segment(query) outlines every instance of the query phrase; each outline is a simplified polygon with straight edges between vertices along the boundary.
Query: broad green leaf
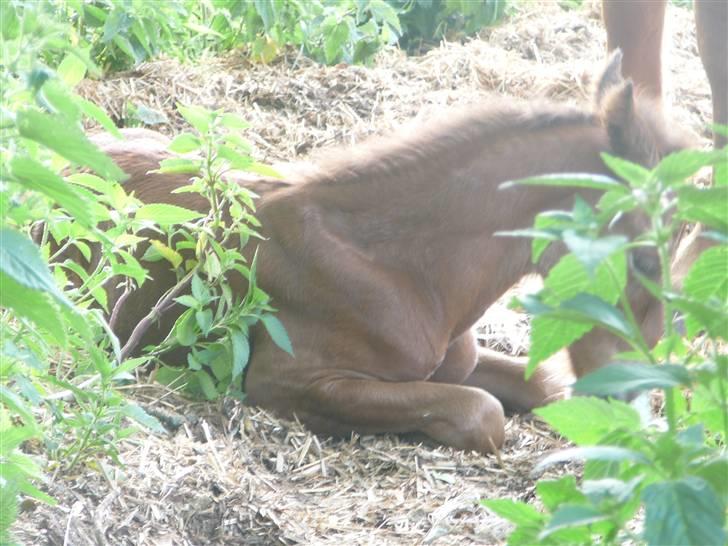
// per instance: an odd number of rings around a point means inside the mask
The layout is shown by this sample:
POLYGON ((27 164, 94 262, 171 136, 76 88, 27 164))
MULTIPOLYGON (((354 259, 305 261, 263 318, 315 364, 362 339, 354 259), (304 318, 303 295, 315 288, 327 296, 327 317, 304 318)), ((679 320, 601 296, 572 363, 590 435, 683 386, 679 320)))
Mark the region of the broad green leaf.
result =
POLYGON ((66 117, 66 123, 77 123, 80 119, 80 111, 74 99, 65 86, 59 80, 54 78, 46 82, 41 89, 38 98, 48 109, 66 117))
POLYGON ((642 494, 646 512, 644 536, 649 546, 690 546, 723 545, 728 539, 724 528, 725 520, 725 506, 712 488, 703 479, 696 477, 687 477, 677 480, 668 480, 654 483, 645 488, 642 494))
POLYGON ((114 123, 113 121, 103 109, 90 101, 78 96, 74 96, 74 100, 79 108, 85 115, 98 123, 108 132, 118 138, 122 138, 121 133, 114 123))
POLYGON ((722 186, 707 188, 699 188, 690 185, 682 187, 678 190, 678 214, 681 219, 699 222, 724 232, 728 231, 728 186, 722 186))
POLYGON ((11 309, 17 317, 24 317, 33 322, 36 326, 49 333, 61 347, 66 347, 66 333, 64 321, 56 306, 46 293, 28 288, 17 283, 4 273, 0 273, 0 306, 7 309, 11 309))
POLYGON ((195 316, 197 324, 201 331, 203 335, 207 335, 210 331, 212 327, 213 317, 213 313, 211 309, 205 308, 206 309, 199 310, 195 312, 195 316))
POLYGON ((195 325, 194 312, 192 309, 188 309, 176 321, 174 330, 177 341, 184 346, 191 346, 196 342, 197 338, 194 326, 195 325))
MULTIPOLYGON (((544 232, 554 233, 552 231, 560 231, 559 227, 572 224, 571 216, 560 211, 547 211, 536 216, 534 222, 534 229, 544 232)), ((538 263, 544 251, 548 248, 550 241, 544 235, 543 239, 534 239, 532 242, 532 263, 538 263)), ((559 238, 554 235, 555 239, 559 238)))
POLYGON ((6 454, 15 449, 25 441, 34 437, 37 432, 34 427, 22 426, 24 427, 13 427, 3 430, 0 436, 0 453, 6 454))
POLYGON ((689 472, 705 480, 712 488, 717 493, 721 496, 721 500, 724 506, 728 505, 728 455, 724 454, 718 454, 697 464, 691 465, 689 472))
POLYGON ((47 265, 41 256, 39 249, 32 241, 22 234, 9 228, 0 228, 0 270, 17 283, 30 289, 43 291, 53 295, 56 300, 67 305, 71 305, 66 298, 58 289, 47 265))
POLYGON ((575 476, 568 475, 555 480, 540 480, 536 485, 536 490, 539 497, 548 510, 553 511, 560 505, 567 503, 583 503, 587 500, 583 493, 578 490, 575 476))
POLYGON ((325 57, 327 64, 332 64, 340 59, 344 47, 349 39, 349 26, 344 20, 334 26, 327 32, 325 33, 324 48, 325 57))
POLYGON ((120 180, 124 178, 124 173, 114 162, 91 143, 78 125, 71 123, 63 116, 42 113, 35 110, 27 109, 17 113, 17 126, 21 136, 43 144, 67 159, 79 165, 88 166, 101 176, 115 180, 120 180))
POLYGON ((169 158, 161 161, 160 168, 155 172, 166 173, 188 174, 199 175, 202 165, 202 161, 183 158, 169 158))
POLYGON ((150 240, 150 245, 165 259, 176 269, 180 266, 183 260, 183 256, 173 249, 170 248, 162 242, 158 240, 150 240))
POLYGON ((683 282, 683 289, 685 294, 701 301, 705 301, 713 297, 724 303, 728 304, 728 246, 723 245, 709 248, 702 253, 691 267, 683 282))
POLYGON ((539 536, 540 540, 546 538, 557 531, 568 528, 586 526, 606 520, 610 517, 593 507, 581 505, 566 504, 559 507, 553 515, 551 520, 539 536))
POLYGON ((198 106, 188 105, 177 103, 177 109, 186 121, 199 132, 202 136, 208 132, 210 122, 214 116, 214 113, 208 110, 198 106))
POLYGON ((24 155, 15 155, 10 162, 10 170, 12 174, 24 187, 44 194, 66 210, 81 224, 88 227, 94 223, 89 205, 84 198, 80 195, 58 175, 43 165, 24 155))
POLYGON ((605 501, 613 500, 618 503, 625 503, 632 497, 634 492, 637 487, 643 480, 643 476, 638 476, 628 481, 624 481, 619 479, 609 478, 594 480, 584 480, 582 488, 582 492, 587 496, 593 505, 599 505, 605 501))
POLYGON ((194 372, 193 376, 197 381, 203 395, 209 400, 213 400, 217 398, 219 394, 215 386, 215 384, 211 376, 204 370, 199 370, 194 372))
POLYGON ((601 396, 617 395, 632 392, 638 392, 658 388, 664 389, 679 386, 688 386, 692 383, 690 376, 685 366, 673 365, 654 365, 626 362, 628 363, 616 363, 607 365, 579 379, 574 385, 575 391, 580 393, 601 396))
POLYGON ((190 133, 182 133, 175 137, 168 147, 169 150, 182 154, 198 150, 202 145, 202 141, 194 135, 190 133))
POLYGON ((673 185, 683 181, 698 172, 702 167, 712 165, 721 161, 725 161, 725 152, 720 150, 710 151, 693 150, 687 149, 670 154, 663 159, 654 170, 655 175, 669 185, 673 185))
POLYGON ((279 319, 273 315, 269 314, 265 314, 261 316, 261 320, 272 339, 277 346, 293 357, 294 356, 291 342, 283 325, 279 319))
POLYGON ((238 329, 232 329, 230 333, 232 347, 233 361, 232 378, 234 380, 242 374, 249 360, 250 350, 249 341, 247 335, 238 329))
POLYGON ((602 152, 601 157, 604 162, 615 174, 629 183, 633 187, 644 187, 651 175, 650 171, 639 165, 618 157, 613 156, 602 152))
POLYGON ((532 476, 537 476, 545 469, 558 463, 580 460, 592 460, 616 462, 634 462, 646 465, 651 464, 650 460, 644 455, 636 451, 624 448, 611 446, 591 446, 589 447, 577 447, 558 451, 542 459, 534 468, 532 472, 532 476))
POLYGON ((139 405, 132 403, 127 403, 123 405, 122 412, 123 414, 133 420, 150 430, 161 434, 166 432, 166 430, 156 417, 153 416, 148 413, 139 405))
POLYGON ((249 128, 251 125, 240 116, 236 114, 232 113, 224 113, 220 118, 220 123, 225 127, 229 129, 233 129, 242 130, 249 128))
POLYGON ((517 525, 539 525, 545 521, 545 516, 532 506, 523 502, 509 499, 485 499, 480 501, 481 504, 498 515, 517 525))
POLYGON ((700 301, 694 298, 683 297, 667 293, 664 297, 672 304, 673 308, 683 312, 689 314, 686 324, 687 334, 690 338, 697 335, 701 327, 707 330, 711 337, 723 339, 728 339, 728 307, 725 303, 721 304, 715 300, 711 300, 707 302, 700 301))
POLYGON ((205 215, 198 212, 174 205, 166 204, 148 204, 142 206, 136 213, 135 218, 138 220, 150 220, 161 226, 167 226, 176 224, 180 224, 198 219, 205 215))
POLYGON ((629 193, 629 188, 625 185, 608 176, 589 174, 555 174, 526 178, 507 182, 500 184, 499 189, 505 189, 517 186, 541 186, 562 187, 589 188, 599 190, 625 193, 629 193))
POLYGON ((585 267, 589 274, 592 275, 596 272, 596 268, 608 257, 623 247, 628 241, 626 237, 617 235, 610 236, 594 239, 582 235, 572 230, 566 230, 563 234, 563 239, 569 250, 585 267))
POLYGON ((570 399, 558 401, 541 408, 534 409, 534 413, 538 415, 560 434, 578 445, 593 445, 600 441, 608 433, 619 428, 634 431, 639 430, 641 425, 639 413, 628 404, 614 400, 608 401, 596 398, 586 397, 575 397, 570 399))
POLYGON ((585 293, 575 295, 575 297, 563 302, 558 309, 558 313, 564 313, 564 317, 569 317, 574 321, 582 321, 589 322, 607 328, 611 331, 621 334, 625 337, 634 339, 635 333, 632 326, 626 319, 621 311, 612 305, 597 296, 585 293))

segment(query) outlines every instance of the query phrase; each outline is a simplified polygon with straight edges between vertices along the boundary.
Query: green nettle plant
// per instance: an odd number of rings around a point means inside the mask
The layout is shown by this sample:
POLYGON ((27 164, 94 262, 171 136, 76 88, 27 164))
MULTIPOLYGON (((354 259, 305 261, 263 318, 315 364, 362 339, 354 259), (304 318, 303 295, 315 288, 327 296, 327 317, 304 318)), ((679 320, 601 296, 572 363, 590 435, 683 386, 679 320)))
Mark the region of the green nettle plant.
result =
POLYGON ((101 108, 75 94, 72 89, 90 71, 98 76, 99 70, 83 49, 74 46, 74 28, 52 20, 47 12, 23 2, 0 2, 0 52, 2 59, 0 74, 0 451, 0 543, 10 542, 9 528, 16 518, 20 494, 50 503, 54 500, 35 486, 43 477, 39 466, 28 453, 42 451, 52 466, 65 471, 107 456, 118 462, 118 442, 143 427, 155 431, 163 430, 157 420, 119 393, 118 387, 135 380, 133 372, 178 343, 192 348, 187 370, 165 372, 187 381, 190 389, 211 399, 226 391, 240 395, 241 375, 248 358, 247 328, 261 320, 278 345, 291 352, 290 342, 255 281, 255 262, 247 263, 241 254, 243 245, 256 234, 253 195, 222 177, 228 170, 243 169, 271 174, 267 168, 249 159, 247 143, 235 132, 247 126, 237 116, 181 105, 180 112, 200 134, 182 134, 171 144, 174 151, 199 152, 199 157, 167 161, 162 170, 191 172, 191 183, 184 191, 197 191, 211 203, 208 215, 165 204, 142 204, 123 189, 124 173, 86 137, 80 122, 91 118, 112 134, 121 135, 101 108), (127 291, 148 281, 145 261, 167 260, 179 275, 179 283, 152 307, 159 312, 174 300, 188 307, 163 345, 136 358, 139 337, 151 321, 150 316, 122 347, 105 317, 110 313, 107 288, 127 291), (234 273, 250 279, 247 294, 234 294, 226 280, 234 273), (241 252, 224 250, 221 244, 233 240, 241 252))
POLYGON ((713 152, 683 151, 667 156, 653 171, 605 154, 604 160, 625 183, 602 177, 545 177, 522 180, 515 184, 586 187, 605 191, 595 210, 578 198, 571 212, 547 212, 537 217, 534 229, 509 235, 533 237, 533 260, 553 241, 562 241, 570 251, 549 273, 542 292, 519 301, 534 316, 528 374, 547 357, 597 326, 608 330, 628 343, 632 351, 617 356, 615 362, 578 380, 574 390, 584 396, 562 401, 534 411, 575 446, 548 456, 533 469, 536 475, 559 462, 585 460, 583 480, 570 476, 537 482, 536 490, 542 509, 511 499, 483 500, 483 505, 516 525, 507 544, 622 544, 628 541, 653 545, 721 545, 726 543, 726 508, 728 504, 728 456, 725 445, 728 434, 728 356, 724 353, 728 330, 728 154, 725 149, 713 152), (646 245, 658 249, 662 275, 660 285, 636 273, 639 281, 665 305, 664 337, 652 351, 647 347, 624 294, 628 250, 646 245), (701 222, 715 245, 705 250, 688 271, 681 290, 674 289, 670 274, 670 240, 682 222, 701 222), (651 218, 651 228, 635 240, 599 235, 615 216, 639 209, 651 218), (611 396, 657 389, 663 393, 665 419, 652 419, 611 396), (702 167, 714 165, 714 186, 700 189, 685 181, 702 167), (683 316, 688 340, 681 338, 672 321, 677 312, 683 316))
POLYGON ((144 260, 166 259, 177 273, 178 281, 157 303, 135 329, 122 352, 122 356, 134 350, 138 341, 159 315, 176 302, 186 307, 165 340, 148 353, 156 357, 177 346, 189 347, 186 369, 165 367, 159 370, 157 377, 162 382, 179 382, 181 377, 192 391, 211 399, 225 393, 242 398, 241 379, 250 354, 248 339, 249 328, 260 321, 279 347, 292 355, 292 347, 282 324, 272 313, 268 297, 255 283, 255 258, 248 264, 241 251, 251 238, 261 237, 254 229, 260 225, 254 216, 254 194, 233 180, 228 180, 225 174, 234 169, 275 176, 270 167, 254 162, 248 154, 250 146, 237 133, 249 125, 237 115, 206 110, 200 107, 178 105, 179 112, 198 132, 179 134, 170 145, 171 151, 183 153, 185 157, 164 160, 158 170, 163 173, 190 173, 191 184, 175 192, 196 192, 208 199, 210 210, 206 215, 170 204, 146 204, 137 211, 136 217, 150 218, 169 227, 162 238, 152 236, 144 260), (247 291, 245 295, 236 294, 230 286, 230 277, 241 274, 247 281, 247 291))

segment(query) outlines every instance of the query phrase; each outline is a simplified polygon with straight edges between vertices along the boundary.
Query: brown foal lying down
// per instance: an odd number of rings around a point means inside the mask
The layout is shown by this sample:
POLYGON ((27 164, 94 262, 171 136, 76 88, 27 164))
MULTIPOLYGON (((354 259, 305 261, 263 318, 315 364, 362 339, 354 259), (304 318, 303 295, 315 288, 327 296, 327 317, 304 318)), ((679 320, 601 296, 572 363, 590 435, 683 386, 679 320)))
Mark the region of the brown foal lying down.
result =
MULTIPOLYGON (((599 153, 608 152, 651 167, 664 155, 681 147, 658 116, 659 111, 633 94, 632 83, 621 78, 621 56, 615 53, 598 82, 593 112, 554 104, 491 104, 451 115, 448 121, 431 123, 413 134, 375 141, 342 153, 296 183, 268 181, 243 182, 261 195, 258 212, 266 238, 258 252, 258 282, 270 296, 291 339, 296 358, 279 350, 263 330, 252 332, 252 353, 245 384, 249 402, 290 417, 294 414, 314 431, 327 434, 420 432, 443 444, 487 453, 499 448, 504 438, 504 406, 525 411, 560 395, 562 386, 539 372, 528 382, 523 381, 524 361, 477 348, 471 328, 487 308, 526 273, 543 271, 561 256, 558 247, 546 253, 539 266, 531 264, 531 240, 495 237, 494 232, 529 227, 539 211, 572 208, 577 191, 569 188, 497 188, 504 181, 548 173, 608 173, 599 153)), ((124 186, 144 201, 173 203, 198 210, 206 208, 199 196, 170 191, 187 183, 186 176, 148 173, 166 156, 164 138, 149 131, 131 130, 127 142, 99 136, 96 141, 131 177, 124 186)), ((175 275, 159 262, 148 264, 152 279, 130 295, 118 312, 117 333, 123 343, 150 307, 175 281, 175 275)), ((606 363, 620 347, 616 339, 602 331, 593 331, 569 348, 574 372, 580 376, 606 363)), ((660 332, 660 308, 636 282, 628 286, 636 317, 642 318, 646 338, 654 343, 660 332)), ((165 315, 158 330, 148 332, 142 344, 157 343, 182 310, 177 307, 165 315)), ((641 231, 645 218, 626 216, 614 228, 631 236, 641 231)), ((645 273, 655 277, 655 257, 648 252, 631 261, 645 273)), ((587 190, 577 193, 593 204, 598 196, 587 190)), ((243 279, 230 279, 237 291, 246 292, 243 279)))

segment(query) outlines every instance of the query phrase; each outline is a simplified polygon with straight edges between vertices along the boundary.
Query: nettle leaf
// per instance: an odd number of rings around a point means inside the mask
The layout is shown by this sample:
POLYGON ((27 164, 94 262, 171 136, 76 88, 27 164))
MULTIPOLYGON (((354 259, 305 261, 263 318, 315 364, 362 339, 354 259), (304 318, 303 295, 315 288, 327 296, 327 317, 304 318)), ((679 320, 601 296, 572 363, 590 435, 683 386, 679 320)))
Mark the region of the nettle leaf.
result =
POLYGON ((582 235, 572 230, 568 230, 563 233, 563 239, 569 250, 585 267, 591 276, 594 274, 598 266, 608 257, 624 247, 628 241, 627 237, 616 235, 595 239, 582 235))
POLYGON ((86 65, 76 54, 68 52, 56 69, 57 74, 69 88, 75 87, 85 76, 87 69, 86 65))
POLYGON ((698 172, 702 168, 725 160, 725 152, 721 150, 708 151, 694 150, 681 150, 665 157, 654 170, 655 175, 664 182, 669 185, 673 185, 681 182, 698 172))
POLYGON ((125 174, 113 161, 90 142, 78 124, 70 123, 63 115, 47 114, 32 109, 28 109, 18 112, 16 122, 20 135, 44 145, 74 163, 92 168, 96 173, 105 178, 120 180, 124 178, 125 174))
MULTIPOLYGON (((553 267, 544 281, 543 302, 551 306, 574 297, 581 292, 593 294, 612 304, 616 302, 620 292, 626 284, 627 273, 626 258, 623 254, 615 254, 597 268, 595 275, 591 277, 584 266, 572 255, 565 256, 553 267), (614 282, 608 268, 612 267, 618 282, 614 282)), ((528 377, 532 374, 538 363, 548 358, 563 348, 572 344, 593 328, 592 324, 551 317, 545 316, 535 316, 532 322, 531 345, 526 375, 528 377)))
POLYGON ((184 346, 193 346, 197 340, 197 335, 194 326, 195 326, 194 309, 188 309, 176 321, 174 328, 175 337, 180 344, 184 346))
POLYGON ((558 451, 542 459, 534 468, 532 472, 532 476, 537 476, 545 469, 558 463, 575 461, 579 460, 617 462, 634 462, 646 465, 651 465, 650 461, 646 456, 639 452, 629 449, 611 446, 591 446, 589 447, 577 447, 558 451))
POLYGON ((605 435, 617 429, 636 431, 640 429, 641 425, 639 413, 629 404, 614 400, 609 401, 590 397, 576 397, 566 400, 557 401, 544 407, 532 410, 560 434, 569 440, 579 445, 592 445, 602 440, 605 435))
POLYGON ((261 320, 272 339, 277 346, 293 357, 294 356, 291 342, 283 325, 279 319, 273 315, 269 314, 265 314, 261 316, 261 320))
POLYGON ((185 105, 177 102, 177 109, 186 121, 200 133, 204 135, 208 132, 210 122, 215 117, 215 113, 199 106, 185 105))
POLYGON ((56 300, 69 306, 71 305, 63 294, 58 289, 47 265, 43 259, 38 248, 32 241, 22 234, 9 228, 0 228, 0 265, 0 270, 17 283, 28 288, 45 292, 53 295, 56 300))
POLYGON ((621 183, 608 176, 589 174, 569 174, 567 175, 556 174, 525 178, 500 184, 499 189, 505 189, 517 186, 540 186, 563 187, 588 188, 605 191, 613 191, 625 193, 629 193, 629 188, 621 183))
POLYGON ((532 261, 535 265, 539 261, 543 253, 548 247, 551 241, 558 240, 558 234, 562 231, 564 227, 574 225, 571 214, 560 211, 548 211, 537 215, 534 221, 534 229, 538 231, 541 235, 532 241, 532 261), (545 235, 547 233, 551 234, 552 239, 545 235))
POLYGON ((630 183, 631 186, 638 187, 643 187, 651 177, 650 171, 639 165, 626 160, 606 153, 602 153, 601 157, 604 162, 616 175, 630 183))
POLYGON ((220 118, 220 123, 225 127, 229 129, 233 129, 242 130, 246 129, 250 127, 250 125, 245 119, 238 115, 233 113, 224 113, 220 118))
POLYGON ((149 414, 139 405, 131 403, 127 403, 122 406, 122 413, 126 416, 153 432, 163 433, 167 431, 157 418, 149 414))
POLYGON ((724 454, 720 454, 690 467, 689 472, 705 480, 712 487, 714 491, 720 495, 724 506, 728 504, 728 455, 724 454))
POLYGON ((693 337, 697 335, 701 327, 708 331, 709 335, 715 338, 726 339, 728 335, 728 312, 726 304, 720 305, 717 301, 713 300, 707 302, 703 302, 693 298, 683 297, 668 293, 664 296, 673 308, 688 314, 688 319, 686 322, 686 329, 688 337, 693 337))
POLYGON ((196 380, 203 395, 209 400, 213 400, 217 398, 219 393, 211 376, 204 370, 198 370, 193 373, 192 377, 196 380))
MULTIPOLYGON (((610 519, 608 515, 591 506, 567 504, 559 507, 546 527, 539 535, 539 539, 544 539, 558 531, 569 528, 578 527, 582 527, 610 519)), ((584 538, 588 539, 590 535, 587 530, 584 538)))
MULTIPOLYGON (((683 289, 685 294, 699 301, 705 302, 714 297, 728 306, 728 246, 715 246, 704 251, 691 267, 683 282, 683 289)), ((687 329, 692 332, 698 331, 699 326, 692 316, 687 316, 687 329)))
POLYGON ((638 392, 658 388, 670 388, 680 386, 689 386, 691 382, 690 374, 684 366, 674 365, 652 365, 635 362, 625 362, 607 365, 579 379, 574 385, 574 390, 579 393, 600 396, 605 396, 621 394, 629 392, 638 392))
POLYGON ((485 499, 480 501, 481 504, 499 516, 519 526, 530 526, 528 525, 539 526, 545 522, 545 516, 531 505, 523 502, 510 499, 485 499))
POLYGON ((605 501, 614 501, 618 503, 624 503, 631 499, 635 490, 643 480, 643 476, 638 476, 626 482, 622 480, 611 478, 607 478, 595 480, 584 480, 582 487, 582 491, 589 499, 592 504, 598 505, 605 501))
POLYGON ((584 494, 578 490, 575 476, 564 476, 557 480, 540 480, 536 485, 536 490, 545 507, 551 511, 553 511, 559 506, 566 503, 577 503, 582 504, 587 500, 584 494))
POLYGON ((199 174, 202 166, 202 161, 184 158, 168 158, 170 159, 165 159, 160 162, 160 168, 152 172, 183 174, 192 174, 196 175, 199 174))
POLYGON ((168 149, 174 152, 183 154, 198 150, 202 145, 202 141, 196 136, 190 133, 182 133, 175 137, 168 147, 168 149))
POLYGON ((180 224, 202 218, 203 214, 186 208, 167 204, 148 204, 142 206, 136 213, 135 218, 138 220, 150 220, 161 226, 168 226, 176 224, 180 224))
POLYGON ((249 341, 247 335, 242 331, 238 329, 232 329, 230 333, 233 357, 232 379, 234 380, 242 374, 249 360, 250 350, 249 341))
POLYGON ((709 544, 725 544, 728 539, 724 528, 725 520, 725 506, 710 485, 703 479, 691 476, 677 480, 671 480, 654 483, 644 489, 642 496, 645 506, 645 522, 644 537, 649 545, 662 546, 701 546, 709 544))
POLYGON ((29 319, 38 327, 50 334, 60 346, 65 347, 66 343, 66 336, 65 323, 61 314, 55 304, 46 293, 23 286, 4 273, 0 271, 0 285, 2 289, 0 293, 0 306, 13 311, 15 315, 29 319))
POLYGON ((165 259, 176 269, 182 264, 183 258, 179 253, 174 250, 170 248, 162 242, 158 240, 150 240, 150 245, 165 259))
POLYGON ((87 227, 94 223, 88 202, 58 175, 43 165, 27 156, 17 155, 10 160, 10 171, 13 177, 25 187, 44 194, 71 214, 78 222, 87 227))
POLYGON ((698 222, 718 229, 723 232, 728 231, 728 217, 726 203, 728 203, 728 186, 720 186, 708 188, 699 188, 691 185, 687 185, 678 189, 678 214, 681 219, 698 222))

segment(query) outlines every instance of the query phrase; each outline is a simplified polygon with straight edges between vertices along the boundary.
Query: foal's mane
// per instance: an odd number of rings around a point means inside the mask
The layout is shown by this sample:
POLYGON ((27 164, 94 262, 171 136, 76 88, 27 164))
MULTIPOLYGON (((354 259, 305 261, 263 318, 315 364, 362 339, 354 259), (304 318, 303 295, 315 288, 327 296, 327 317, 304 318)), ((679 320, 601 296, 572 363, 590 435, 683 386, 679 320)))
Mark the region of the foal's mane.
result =
POLYGON ((425 172, 439 172, 466 164, 494 142, 532 132, 572 126, 594 126, 597 122, 596 116, 586 109, 547 102, 516 103, 512 101, 498 100, 486 104, 455 109, 447 114, 447 118, 436 118, 407 128, 388 137, 373 137, 363 143, 347 148, 339 149, 326 155, 321 162, 318 170, 307 178, 308 183, 356 182, 360 180, 391 178, 416 175, 425 172))

